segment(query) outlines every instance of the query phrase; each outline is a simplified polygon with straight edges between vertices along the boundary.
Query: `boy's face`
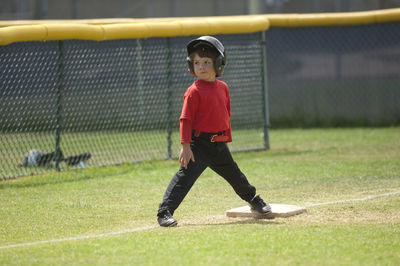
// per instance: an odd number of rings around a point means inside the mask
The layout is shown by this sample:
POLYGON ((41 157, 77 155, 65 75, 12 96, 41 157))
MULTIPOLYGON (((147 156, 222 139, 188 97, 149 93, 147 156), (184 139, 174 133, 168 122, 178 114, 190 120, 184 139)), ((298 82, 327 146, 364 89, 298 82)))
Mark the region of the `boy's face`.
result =
POLYGON ((193 63, 194 73, 199 79, 206 81, 215 81, 216 73, 214 67, 214 63, 212 58, 206 57, 201 57, 196 53, 193 59, 193 63))

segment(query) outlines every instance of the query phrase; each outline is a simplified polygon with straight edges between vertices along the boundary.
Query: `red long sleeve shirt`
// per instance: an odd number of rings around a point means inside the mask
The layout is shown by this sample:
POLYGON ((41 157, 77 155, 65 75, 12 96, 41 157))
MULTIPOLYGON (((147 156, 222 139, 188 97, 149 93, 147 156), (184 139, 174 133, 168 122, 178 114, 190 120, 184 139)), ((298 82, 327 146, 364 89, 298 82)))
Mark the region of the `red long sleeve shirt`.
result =
POLYGON ((216 80, 213 82, 209 82, 201 80, 197 80, 188 88, 184 95, 184 102, 180 119, 180 123, 181 143, 191 142, 191 130, 197 130, 202 132, 213 133, 224 131, 229 138, 228 142, 232 141, 230 121, 231 112, 229 90, 227 85, 224 81, 216 80))

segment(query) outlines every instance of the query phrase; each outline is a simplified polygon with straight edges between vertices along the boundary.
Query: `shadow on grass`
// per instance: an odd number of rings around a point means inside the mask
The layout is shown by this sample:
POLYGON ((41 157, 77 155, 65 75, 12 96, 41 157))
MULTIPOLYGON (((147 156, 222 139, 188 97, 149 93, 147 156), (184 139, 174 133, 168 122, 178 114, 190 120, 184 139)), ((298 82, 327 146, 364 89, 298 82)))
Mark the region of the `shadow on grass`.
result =
POLYGON ((200 223, 190 222, 182 222, 182 224, 177 226, 182 227, 191 226, 195 227, 212 226, 234 225, 248 224, 269 225, 280 225, 284 223, 280 221, 273 219, 264 219, 248 218, 244 219, 240 218, 239 219, 234 221, 231 219, 225 221, 207 222, 200 223))
MULTIPOLYGON (((59 184, 72 183, 91 180, 94 179, 102 179, 106 178, 115 177, 115 172, 109 171, 104 172, 104 170, 95 172, 97 168, 87 169, 88 172, 82 172, 86 170, 72 170, 62 172, 47 176, 31 176, 21 177, 17 179, 13 179, 0 182, 0 189, 13 188, 30 188, 51 185, 59 184)), ((118 174, 122 174, 126 171, 120 169, 118 174)))
POLYGON ((316 152, 312 150, 296 150, 282 149, 278 149, 276 150, 271 150, 268 154, 269 157, 273 157, 288 156, 292 156, 310 154, 316 152))

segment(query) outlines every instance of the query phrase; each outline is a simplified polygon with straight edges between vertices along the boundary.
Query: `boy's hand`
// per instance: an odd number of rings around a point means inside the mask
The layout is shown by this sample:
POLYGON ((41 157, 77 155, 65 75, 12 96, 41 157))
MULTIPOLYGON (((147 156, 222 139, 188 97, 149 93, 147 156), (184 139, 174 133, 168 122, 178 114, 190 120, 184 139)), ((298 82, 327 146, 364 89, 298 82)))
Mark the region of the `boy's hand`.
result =
POLYGON ((182 167, 184 167, 186 170, 187 168, 188 163, 189 165, 190 159, 193 163, 195 161, 193 153, 190 147, 190 143, 183 143, 182 146, 182 148, 180 152, 179 159, 180 162, 182 167))

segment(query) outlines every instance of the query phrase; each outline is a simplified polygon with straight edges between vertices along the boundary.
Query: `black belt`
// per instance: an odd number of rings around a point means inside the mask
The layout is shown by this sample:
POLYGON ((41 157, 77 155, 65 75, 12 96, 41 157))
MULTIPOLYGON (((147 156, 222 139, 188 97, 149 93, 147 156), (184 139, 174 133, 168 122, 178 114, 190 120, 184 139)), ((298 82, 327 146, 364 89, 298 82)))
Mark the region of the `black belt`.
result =
POLYGON ((229 137, 225 135, 225 131, 218 132, 214 133, 203 132, 196 130, 194 130, 194 136, 203 138, 211 140, 209 141, 212 142, 227 142, 229 139, 229 137))

